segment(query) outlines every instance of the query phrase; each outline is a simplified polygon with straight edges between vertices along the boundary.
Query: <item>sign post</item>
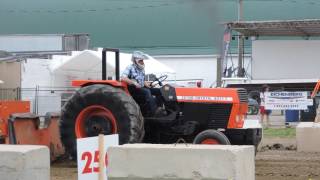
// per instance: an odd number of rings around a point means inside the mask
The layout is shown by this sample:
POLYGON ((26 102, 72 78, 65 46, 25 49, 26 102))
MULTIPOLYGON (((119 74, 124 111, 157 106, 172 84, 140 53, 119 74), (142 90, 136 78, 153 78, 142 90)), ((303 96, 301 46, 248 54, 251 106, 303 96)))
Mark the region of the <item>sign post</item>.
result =
POLYGON ((78 180, 86 180, 90 179, 94 180, 96 179, 103 180, 107 180, 108 166, 108 160, 107 149, 111 146, 115 146, 119 144, 119 139, 117 133, 112 135, 100 135, 97 137, 93 137, 77 139, 77 152, 78 174, 78 180))
POLYGON ((104 158, 100 158, 100 157, 104 157, 104 136, 103 134, 99 134, 99 145, 98 143, 99 149, 99 180, 104 180, 104 158))

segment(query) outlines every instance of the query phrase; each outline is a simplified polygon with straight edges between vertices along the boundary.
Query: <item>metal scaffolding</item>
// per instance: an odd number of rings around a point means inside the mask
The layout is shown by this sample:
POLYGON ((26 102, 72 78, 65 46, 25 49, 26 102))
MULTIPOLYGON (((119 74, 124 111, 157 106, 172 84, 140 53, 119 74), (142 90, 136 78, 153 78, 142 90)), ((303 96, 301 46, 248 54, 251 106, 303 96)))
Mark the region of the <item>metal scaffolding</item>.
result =
MULTIPOLYGON (((239 37, 269 37, 303 37, 308 40, 311 37, 315 37, 320 36, 320 19, 305 19, 303 20, 284 20, 262 21, 241 21, 241 20, 224 23, 225 27, 223 50, 221 56, 220 62, 221 70, 218 70, 219 73, 222 73, 221 77, 231 77, 226 74, 228 68, 227 65, 227 60, 229 55, 230 39, 232 35, 232 31, 237 32, 239 37)), ((234 68, 232 67, 237 73, 236 77, 241 78, 245 77, 247 73, 243 66, 244 62, 243 55, 244 47, 244 43, 240 43, 238 49, 239 47, 238 56, 238 67, 234 68)), ((219 77, 218 81, 221 81, 219 77)))
POLYGON ((225 25, 231 29, 231 30, 236 31, 240 33, 245 36, 298 36, 303 37, 320 36, 320 19, 306 19, 304 20, 286 20, 264 21, 237 21, 225 23, 225 25))

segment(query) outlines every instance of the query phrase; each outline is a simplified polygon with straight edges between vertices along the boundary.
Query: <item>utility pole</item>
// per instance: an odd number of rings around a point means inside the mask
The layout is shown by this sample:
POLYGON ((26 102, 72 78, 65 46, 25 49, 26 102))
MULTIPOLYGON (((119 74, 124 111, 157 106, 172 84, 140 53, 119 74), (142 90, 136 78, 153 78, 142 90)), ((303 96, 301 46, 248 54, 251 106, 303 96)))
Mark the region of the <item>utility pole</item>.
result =
POLYGON ((217 87, 221 87, 222 83, 222 71, 223 67, 222 62, 222 58, 223 57, 219 56, 217 58, 217 78, 216 85, 217 87))
MULTIPOLYGON (((243 70, 242 72, 243 66, 243 52, 244 38, 241 33, 238 33, 238 73, 238 77, 243 77, 244 75, 243 70)), ((243 19, 243 0, 238 0, 238 22, 242 21, 243 19)))

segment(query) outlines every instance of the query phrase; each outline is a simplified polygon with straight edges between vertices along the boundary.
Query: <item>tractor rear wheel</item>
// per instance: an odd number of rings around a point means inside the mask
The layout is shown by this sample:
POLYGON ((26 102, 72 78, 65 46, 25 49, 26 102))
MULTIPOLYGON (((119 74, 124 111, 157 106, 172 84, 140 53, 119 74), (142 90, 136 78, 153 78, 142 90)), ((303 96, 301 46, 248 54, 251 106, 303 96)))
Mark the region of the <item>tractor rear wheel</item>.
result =
POLYGON ((217 144, 224 145, 229 145, 231 144, 229 140, 224 134, 219 131, 211 129, 203 131, 196 136, 193 142, 193 144, 206 144, 215 145, 213 144, 219 145, 217 144))
POLYGON ((141 142, 144 136, 144 121, 139 107, 130 95, 126 94, 122 89, 113 87, 108 85, 102 85, 98 84, 84 87, 77 91, 62 108, 60 127, 61 138, 67 153, 69 153, 73 159, 76 159, 76 139, 80 138, 96 136, 100 134, 110 135, 111 134, 119 134, 119 142, 120 144, 141 142))

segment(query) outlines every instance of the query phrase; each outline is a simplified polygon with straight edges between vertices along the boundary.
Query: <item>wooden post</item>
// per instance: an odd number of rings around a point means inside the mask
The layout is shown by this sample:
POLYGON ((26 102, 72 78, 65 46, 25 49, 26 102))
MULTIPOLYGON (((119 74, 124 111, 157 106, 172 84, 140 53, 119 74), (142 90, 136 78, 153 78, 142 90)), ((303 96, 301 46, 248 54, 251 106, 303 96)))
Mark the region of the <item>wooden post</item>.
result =
POLYGON ((104 180, 105 173, 104 168, 104 158, 105 160, 104 155, 104 136, 103 134, 99 134, 99 177, 98 175, 99 179, 100 180, 104 180))

